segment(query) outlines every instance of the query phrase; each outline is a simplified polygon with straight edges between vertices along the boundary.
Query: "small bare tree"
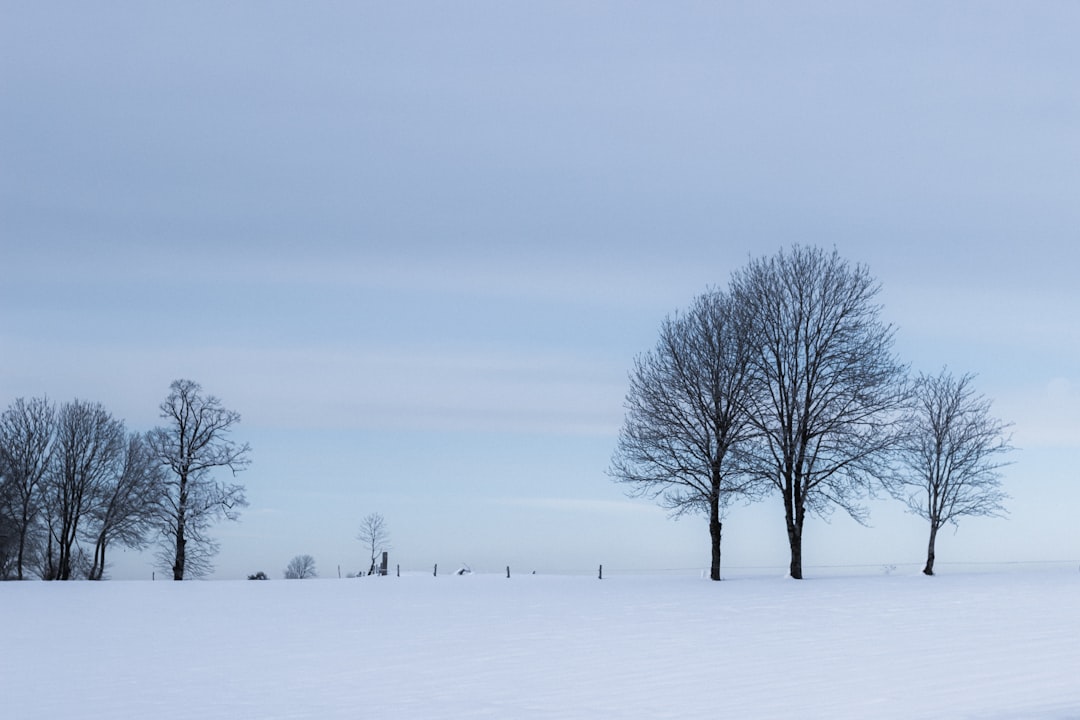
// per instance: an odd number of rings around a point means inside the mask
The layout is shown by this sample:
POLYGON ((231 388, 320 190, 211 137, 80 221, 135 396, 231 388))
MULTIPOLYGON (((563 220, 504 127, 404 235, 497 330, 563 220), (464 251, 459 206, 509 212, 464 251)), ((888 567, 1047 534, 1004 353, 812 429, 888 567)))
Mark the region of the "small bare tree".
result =
POLYGON ((363 518, 357 538, 370 552, 370 561, 369 574, 374 573, 379 555, 383 552, 391 549, 389 542, 389 531, 384 517, 379 513, 372 513, 363 518))
POLYGON ((609 473, 615 481, 629 485, 631 494, 656 498, 675 515, 702 512, 708 517, 711 545, 711 580, 720 580, 722 522, 728 502, 736 496, 749 497, 754 485, 733 461, 739 444, 746 440, 752 428, 745 410, 748 402, 750 349, 729 297, 717 290, 701 295, 687 313, 664 320, 656 349, 637 358, 626 400, 626 416, 609 473))
POLYGON ((244 485, 218 481, 211 475, 216 469, 226 468, 234 475, 249 464, 250 445, 234 443, 228 436, 234 426, 240 422, 240 413, 224 408, 219 398, 202 394, 200 385, 190 380, 175 380, 170 387, 170 394, 160 406, 161 416, 167 423, 146 435, 152 452, 166 471, 158 504, 158 519, 163 543, 158 558, 164 567, 171 566, 174 580, 183 580, 186 575, 202 575, 212 570, 211 559, 218 545, 206 534, 213 522, 221 519, 238 520, 240 508, 247 506, 244 485))
POLYGON ((914 408, 907 418, 899 453, 902 469, 891 478, 888 487, 892 494, 905 502, 911 512, 927 520, 930 528, 925 574, 934 575, 936 533, 947 523, 958 524, 959 518, 966 516, 999 516, 1005 512, 1002 503, 1008 497, 1000 488, 1000 469, 1009 464, 1001 457, 1012 449, 1006 430, 1011 426, 991 417, 991 402, 972 388, 974 376, 969 373, 957 378, 945 370, 936 376, 920 375, 914 386, 914 408))
POLYGON ((315 562, 314 558, 309 554, 295 556, 288 564, 284 572, 285 579, 304 579, 317 577, 315 562))

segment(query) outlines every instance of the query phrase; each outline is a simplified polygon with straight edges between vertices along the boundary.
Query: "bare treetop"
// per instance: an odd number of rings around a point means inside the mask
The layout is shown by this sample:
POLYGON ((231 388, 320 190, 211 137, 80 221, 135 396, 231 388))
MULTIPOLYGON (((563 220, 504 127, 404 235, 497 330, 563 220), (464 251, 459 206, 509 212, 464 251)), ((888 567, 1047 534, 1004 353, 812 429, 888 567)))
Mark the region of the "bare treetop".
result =
POLYGON ((170 395, 160 404, 161 416, 173 431, 165 436, 157 435, 155 446, 163 460, 175 474, 195 474, 212 468, 227 467, 234 475, 251 463, 247 456, 250 449, 248 444, 239 445, 227 437, 228 431, 242 420, 240 413, 225 408, 217 397, 212 395, 202 396, 200 384, 189 380, 175 380, 170 387, 170 395))

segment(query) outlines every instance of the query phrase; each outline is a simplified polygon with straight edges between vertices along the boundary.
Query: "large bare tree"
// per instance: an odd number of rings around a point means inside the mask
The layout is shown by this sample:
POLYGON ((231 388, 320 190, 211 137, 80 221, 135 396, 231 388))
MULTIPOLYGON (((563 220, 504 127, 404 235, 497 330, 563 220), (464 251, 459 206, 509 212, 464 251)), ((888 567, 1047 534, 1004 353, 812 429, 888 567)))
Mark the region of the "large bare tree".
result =
POLYGON ((920 375, 914 383, 913 408, 906 420, 899 455, 902 470, 891 478, 889 488, 893 495, 905 501, 910 511, 928 521, 931 526, 924 574, 934 575, 936 533, 947 523, 958 524, 959 518, 967 516, 1000 516, 1004 511, 1002 503, 1008 496, 1001 490, 1000 469, 1009 464, 1002 456, 1012 449, 1008 432, 1009 425, 990 415, 991 402, 973 389, 974 375, 966 374, 957 378, 944 368, 937 376, 920 375))
POLYGON ((42 483, 48 470, 56 423, 54 406, 44 398, 33 398, 29 400, 18 398, 0 416, 0 463, 3 467, 5 488, 9 505, 9 521, 15 538, 16 552, 14 574, 17 579, 24 579, 26 568, 30 563, 29 552, 36 547, 35 534, 39 527, 39 513, 43 504, 42 483))
POLYGON ((240 422, 240 413, 224 408, 219 398, 203 394, 199 383, 182 379, 171 383, 169 396, 160 406, 161 416, 167 423, 149 432, 147 438, 154 455, 166 470, 158 505, 158 521, 163 540, 159 561, 172 569, 174 580, 183 580, 186 573, 193 575, 205 574, 211 570, 210 559, 218 547, 207 534, 209 527, 220 519, 238 520, 240 508, 247 506, 244 485, 215 480, 213 472, 225 468, 234 476, 249 464, 250 445, 236 443, 228 437, 235 425, 240 422))
POLYGON ((758 471, 782 495, 790 550, 790 577, 802 578, 802 536, 807 509, 825 515, 837 506, 863 522, 866 510, 858 504, 865 488, 885 474, 885 454, 894 441, 894 422, 901 399, 905 369, 892 355, 893 327, 882 322, 876 298, 880 288, 864 265, 851 265, 836 253, 798 245, 770 257, 754 260, 734 275, 730 293, 753 332, 755 386, 749 414, 758 432, 755 455, 758 471))
POLYGON ((708 518, 711 552, 710 578, 720 580, 722 521, 729 503, 736 496, 748 497, 754 486, 735 461, 737 449, 753 429, 747 414, 751 347, 729 296, 715 289, 698 297, 687 313, 664 320, 655 349, 637 357, 625 403, 626 415, 609 472, 613 479, 630 487, 629 494, 656 498, 675 515, 701 512, 708 518))
POLYGON ((134 433, 129 435, 117 473, 102 484, 99 498, 91 517, 92 524, 86 536, 94 546, 94 553, 88 579, 99 580, 103 578, 106 565, 105 557, 108 546, 116 544, 131 548, 143 548, 155 519, 155 511, 162 492, 163 471, 143 435, 134 433))
POLYGON ((370 551, 370 559, 369 574, 374 574, 378 558, 382 552, 390 550, 389 540, 390 536, 388 526, 383 515, 377 512, 369 514, 362 519, 359 532, 356 537, 370 551))
POLYGON ((106 483, 121 473, 125 443, 125 430, 123 422, 112 417, 101 404, 75 400, 61 405, 57 414, 57 429, 50 470, 47 476, 47 504, 50 522, 49 555, 47 565, 49 579, 71 580, 76 569, 76 549, 81 525, 95 512, 106 483), (55 545, 56 551, 55 560, 51 551, 55 545))

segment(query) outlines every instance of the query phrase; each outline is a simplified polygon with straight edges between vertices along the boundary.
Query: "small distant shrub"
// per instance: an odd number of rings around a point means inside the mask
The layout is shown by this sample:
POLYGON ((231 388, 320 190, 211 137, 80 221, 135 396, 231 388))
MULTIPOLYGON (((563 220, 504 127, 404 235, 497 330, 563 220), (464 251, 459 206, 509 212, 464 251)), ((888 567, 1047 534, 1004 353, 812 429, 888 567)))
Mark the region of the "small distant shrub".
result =
POLYGON ((259 571, 247 577, 248 580, 268 580, 269 578, 264 571, 259 571))

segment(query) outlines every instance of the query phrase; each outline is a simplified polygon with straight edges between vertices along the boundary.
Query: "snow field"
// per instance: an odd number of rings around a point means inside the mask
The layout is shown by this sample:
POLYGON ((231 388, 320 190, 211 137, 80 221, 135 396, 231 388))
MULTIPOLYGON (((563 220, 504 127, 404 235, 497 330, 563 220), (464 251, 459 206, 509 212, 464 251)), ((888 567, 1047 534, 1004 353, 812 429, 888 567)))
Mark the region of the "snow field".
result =
POLYGON ((102 718, 579 718, 1080 718, 1080 572, 1070 571, 925 576, 910 574, 810 579, 738 578, 718 583, 687 577, 464 576, 427 576, 293 581, 0 583, 4 647, 0 664, 4 717, 21 719, 102 718))

